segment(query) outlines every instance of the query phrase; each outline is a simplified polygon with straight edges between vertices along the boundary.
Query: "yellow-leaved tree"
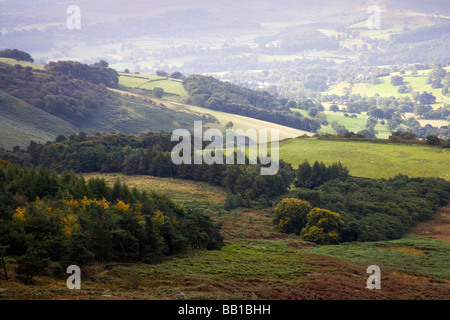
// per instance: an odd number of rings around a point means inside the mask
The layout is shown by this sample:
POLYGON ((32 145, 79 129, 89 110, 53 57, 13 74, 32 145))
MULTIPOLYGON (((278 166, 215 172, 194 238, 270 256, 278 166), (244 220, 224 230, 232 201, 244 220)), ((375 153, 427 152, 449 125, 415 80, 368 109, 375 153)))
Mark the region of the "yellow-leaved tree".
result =
POLYGON ((301 230, 301 235, 305 240, 317 243, 318 244, 335 244, 339 243, 339 233, 343 226, 344 222, 339 214, 335 212, 329 210, 318 208, 314 208, 308 213, 306 226, 301 230))
POLYGON ((17 207, 14 216, 13 214, 13 219, 22 223, 26 221, 26 219, 27 219, 25 215, 26 211, 26 208, 22 207, 18 207, 18 209, 17 207))
POLYGON ((116 209, 117 208, 123 211, 129 211, 130 209, 130 205, 125 203, 121 200, 119 200, 116 205, 116 209))

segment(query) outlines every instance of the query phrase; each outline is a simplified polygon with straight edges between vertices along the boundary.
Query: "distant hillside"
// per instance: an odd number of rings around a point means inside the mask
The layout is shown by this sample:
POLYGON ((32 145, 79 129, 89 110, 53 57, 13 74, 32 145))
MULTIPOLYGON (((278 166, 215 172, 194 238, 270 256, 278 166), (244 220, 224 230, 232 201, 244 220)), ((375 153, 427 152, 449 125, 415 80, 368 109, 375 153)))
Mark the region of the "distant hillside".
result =
MULTIPOLYGON (((227 124, 233 124, 232 128, 245 130, 250 129, 275 129, 279 131, 279 140, 298 137, 303 135, 312 136, 312 132, 297 129, 267 121, 261 120, 255 118, 206 108, 179 102, 180 101, 194 102, 196 98, 190 97, 183 86, 183 81, 166 77, 141 74, 135 74, 119 73, 119 89, 133 95, 137 95, 153 97, 154 95, 152 90, 156 87, 164 88, 164 95, 162 98, 164 101, 164 105, 180 112, 194 113, 211 122, 207 126, 224 129, 227 124)), ((247 91, 247 89, 240 88, 240 90, 247 91)))
POLYGON ((271 122, 289 127, 306 131, 314 132, 320 129, 320 123, 314 120, 305 117, 298 113, 293 112, 279 100, 272 95, 265 91, 255 90, 241 87, 227 82, 221 81, 210 76, 192 75, 183 81, 183 85, 191 97, 188 103, 214 110, 251 117, 257 119, 271 122))
MULTIPOLYGON (((43 142, 50 140, 61 134, 66 136, 81 131, 91 134, 99 132, 119 132, 127 134, 140 134, 149 132, 172 131, 177 128, 192 128, 194 120, 202 120, 207 123, 216 119, 202 117, 192 112, 180 112, 169 108, 161 103, 145 97, 114 90, 82 80, 42 70, 39 66, 34 69, 30 65, 23 67, 18 63, 14 66, 4 63, 0 63, 0 134, 2 138, 0 142, 0 147, 11 149, 14 145, 27 146, 31 140, 43 142)), ((2 60, 7 62, 12 64, 12 61, 2 60)))
MULTIPOLYGON (((279 129, 280 139, 291 138, 312 133, 261 120, 258 120, 256 116, 251 118, 242 115, 203 109, 177 102, 167 101, 166 98, 177 100, 188 96, 180 80, 144 75, 120 74, 118 89, 108 88, 101 84, 97 84, 50 71, 41 65, 4 58, 0 62, 0 137, 0 148, 12 149, 16 145, 23 147, 28 146, 31 140, 42 143, 54 140, 59 134, 67 137, 82 131, 89 134, 116 132, 139 135, 151 132, 170 132, 178 128, 192 129, 194 121, 203 121, 204 128, 211 127, 223 129, 227 123, 232 122, 234 129, 265 128, 279 129), (163 88, 165 94, 162 100, 154 97, 152 89, 159 86, 163 88)), ((246 89, 235 87, 243 92, 235 94, 237 99, 246 89)), ((277 101, 269 96, 272 101, 277 101)))

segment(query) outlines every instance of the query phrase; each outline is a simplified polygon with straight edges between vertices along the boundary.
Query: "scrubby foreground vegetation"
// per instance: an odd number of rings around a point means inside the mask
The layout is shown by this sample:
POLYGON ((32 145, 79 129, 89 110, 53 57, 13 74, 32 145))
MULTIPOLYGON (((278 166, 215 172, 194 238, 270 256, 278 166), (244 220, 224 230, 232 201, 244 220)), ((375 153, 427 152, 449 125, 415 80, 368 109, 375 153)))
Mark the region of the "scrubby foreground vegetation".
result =
MULTIPOLYGON (((82 268, 81 290, 67 290, 66 285, 67 275, 59 277, 51 276, 46 271, 34 277, 32 287, 19 282, 14 267, 18 266, 15 257, 6 255, 6 260, 10 281, 0 281, 2 289, 1 298, 6 299, 216 299, 408 299, 447 299, 450 292, 448 265, 449 243, 425 238, 417 233, 412 237, 392 241, 370 242, 356 242, 325 246, 303 241, 297 236, 279 232, 273 228, 271 208, 264 209, 259 207, 238 209, 227 212, 216 208, 224 203, 224 192, 213 197, 204 195, 217 192, 217 187, 209 186, 205 183, 167 178, 156 178, 141 176, 127 176, 112 174, 95 174, 88 177, 106 177, 108 185, 112 187, 118 178, 143 191, 160 190, 173 190, 173 198, 183 206, 193 201, 222 226, 221 233, 226 244, 221 250, 189 250, 171 257, 158 264, 114 262, 96 263, 82 268), (365 288, 367 278, 366 267, 375 263, 382 269, 381 290, 369 290, 365 288), (189 196, 185 193, 188 186, 189 196)), ((448 211, 441 210, 443 217, 448 216, 448 211)), ((428 232, 424 227, 420 227, 421 233, 428 232)), ((441 227, 449 226, 441 221, 441 227)))

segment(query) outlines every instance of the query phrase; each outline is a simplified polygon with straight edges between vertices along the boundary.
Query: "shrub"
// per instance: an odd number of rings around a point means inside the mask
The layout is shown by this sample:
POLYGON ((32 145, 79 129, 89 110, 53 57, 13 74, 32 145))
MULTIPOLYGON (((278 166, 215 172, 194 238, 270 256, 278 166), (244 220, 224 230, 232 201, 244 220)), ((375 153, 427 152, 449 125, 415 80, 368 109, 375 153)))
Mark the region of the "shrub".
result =
POLYGON ((306 224, 307 220, 307 214, 311 211, 312 207, 309 202, 294 198, 284 198, 274 209, 273 222, 277 227, 282 232, 299 234, 302 229, 306 224))
POLYGON ((305 240, 314 242, 318 244, 336 244, 340 242, 339 234, 341 230, 344 225, 344 221, 343 221, 338 213, 323 209, 318 208, 314 208, 308 213, 307 218, 307 223, 305 227, 301 230, 301 235, 305 240))

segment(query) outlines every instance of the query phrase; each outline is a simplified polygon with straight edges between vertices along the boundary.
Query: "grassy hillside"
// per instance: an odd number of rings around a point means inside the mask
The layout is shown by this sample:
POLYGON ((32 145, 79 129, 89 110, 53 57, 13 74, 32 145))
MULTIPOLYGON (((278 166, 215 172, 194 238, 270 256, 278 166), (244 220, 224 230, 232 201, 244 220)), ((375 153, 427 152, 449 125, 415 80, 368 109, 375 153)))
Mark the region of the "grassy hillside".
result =
POLYGON ((143 190, 161 192, 168 195, 172 199, 183 205, 196 204, 200 203, 203 205, 207 204, 209 207, 213 207, 223 205, 225 198, 225 194, 223 188, 212 186, 207 183, 195 181, 169 178, 164 178, 149 176, 139 176, 137 175, 129 176, 122 174, 96 174, 84 174, 83 176, 87 179, 94 177, 103 178, 111 186, 113 185, 117 178, 119 178, 121 182, 126 184, 133 189, 135 187, 139 190, 143 190))
MULTIPOLYGON (((164 101, 166 98, 172 100, 170 97, 165 96, 162 100, 151 98, 156 101, 160 101, 170 108, 179 112, 193 113, 201 116, 207 119, 213 119, 218 122, 207 126, 223 129, 229 122, 233 122, 233 129, 241 129, 245 130, 250 129, 268 129, 266 130, 274 129, 279 130, 279 136, 280 140, 298 137, 304 135, 312 136, 312 133, 276 124, 269 122, 248 117, 219 111, 199 107, 185 104, 175 101, 164 101)), ((146 95, 146 93, 138 90, 143 89, 151 90, 155 87, 162 87, 165 92, 181 98, 188 95, 184 88, 181 80, 173 79, 162 77, 138 74, 128 74, 120 73, 119 85, 122 90, 129 91, 137 95, 142 94, 146 95)))
POLYGON ((317 160, 326 164, 330 164, 334 162, 340 162, 349 169, 351 175, 372 178, 387 178, 392 177, 398 174, 403 174, 413 177, 440 177, 450 181, 450 173, 449 169, 450 157, 449 149, 415 145, 377 144, 368 142, 346 141, 332 141, 313 139, 309 139, 292 139, 284 141, 280 144, 280 158, 290 163, 296 167, 305 160, 312 162, 317 160))
POLYGON ((259 129, 267 129, 270 139, 270 130, 279 130, 279 140, 291 138, 295 138, 303 135, 312 136, 313 133, 288 127, 265 121, 238 115, 223 112, 199 107, 195 106, 177 103, 174 102, 170 103, 168 101, 167 105, 172 105, 181 111, 186 110, 203 115, 208 115, 214 117, 219 123, 219 127, 224 127, 229 122, 233 122, 233 129, 241 129, 245 130, 252 129, 258 130, 259 129))
POLYGON ((196 120, 203 119, 191 112, 176 111, 161 103, 162 101, 148 99, 141 96, 128 94, 119 91, 115 99, 116 104, 97 110, 92 118, 86 122, 84 130, 88 132, 108 132, 113 131, 128 134, 136 134, 145 133, 150 131, 155 132, 161 131, 170 132, 177 128, 191 128, 196 120))
POLYGON ((75 133, 74 127, 69 123, 42 110, 37 108, 0 90, 0 137, 0 147, 11 149, 16 145, 23 146, 28 145, 31 140, 44 143, 55 138, 59 134, 69 135, 75 133))
MULTIPOLYGON (((13 145, 27 146, 31 140, 45 142, 53 139, 60 134, 68 135, 82 131, 91 134, 98 132, 121 132, 125 134, 137 134, 162 131, 169 132, 177 128, 191 128, 195 120, 202 120, 206 123, 214 120, 210 118, 209 120, 188 111, 178 111, 156 103, 143 97, 115 92, 115 103, 95 109, 88 119, 81 123, 70 123, 26 103, 18 99, 10 98, 11 103, 4 105, 0 110, 0 120, 2 124, 0 131, 3 137, 1 145, 9 150, 13 145)), ((9 97, 6 93, 2 97, 9 97)))
POLYGON ((318 247, 308 250, 309 252, 367 264, 368 266, 373 261, 377 261, 377 264, 381 269, 393 267, 405 273, 420 273, 439 278, 450 279, 450 261, 446 258, 450 253, 450 243, 414 237, 406 237, 398 240, 379 242, 355 243, 349 243, 336 246, 324 246, 318 247), (425 259, 429 263, 423 263, 425 259))
POLYGON ((4 63, 6 64, 13 65, 13 66, 17 64, 22 66, 23 67, 31 67, 34 69, 40 70, 44 70, 44 65, 39 64, 35 63, 32 63, 24 61, 19 61, 14 59, 8 58, 0 57, 0 63, 4 63))
MULTIPOLYGON (((119 79, 119 89, 108 88, 106 92, 101 93, 91 90, 91 94, 97 94, 100 102, 82 121, 69 118, 64 120, 59 116, 48 113, 44 107, 39 108, 28 103, 23 100, 24 94, 9 88, 9 92, 0 91, 2 107, 0 111, 1 131, 3 138, 0 146, 9 149, 16 145, 27 146, 31 140, 45 142, 53 139, 60 134, 68 136, 74 133, 82 131, 91 134, 106 132, 121 132, 125 134, 139 134, 151 131, 155 132, 160 131, 170 132, 178 128, 192 129, 194 121, 202 120, 205 127, 215 127, 222 130, 229 121, 233 122, 233 129, 279 129, 280 139, 292 138, 311 133, 243 116, 186 105, 172 100, 179 100, 187 95, 180 80, 146 75, 121 73, 119 79), (157 100, 150 91, 156 87, 163 87, 166 96, 157 100)), ((49 76, 45 73, 32 72, 34 79, 44 79, 49 76)), ((34 85, 28 90, 37 90, 40 86, 34 85)), ((87 90, 88 83, 84 89, 83 84, 79 90, 87 90)), ((10 59, 9 64, 13 65, 14 61, 10 59)), ((27 99, 32 103, 33 99, 27 99)))

